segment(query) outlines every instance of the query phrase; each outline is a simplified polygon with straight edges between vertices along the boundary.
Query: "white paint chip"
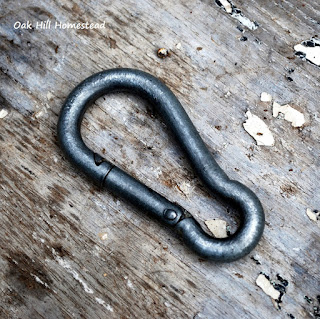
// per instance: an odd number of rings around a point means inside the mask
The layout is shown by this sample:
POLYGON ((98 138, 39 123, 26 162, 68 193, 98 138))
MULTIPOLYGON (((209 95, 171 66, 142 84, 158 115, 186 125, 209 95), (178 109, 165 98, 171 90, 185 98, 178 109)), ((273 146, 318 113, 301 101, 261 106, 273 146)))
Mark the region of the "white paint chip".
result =
POLYGON ((248 29, 252 30, 252 31, 257 29, 258 27, 257 23, 252 21, 249 18, 245 17, 242 13, 238 13, 234 12, 230 15, 233 17, 237 20, 243 25, 247 27, 248 29))
POLYGON ((229 91, 228 90, 224 96, 227 98, 231 96, 231 92, 229 91))
POLYGON ((186 196, 189 196, 192 192, 194 187, 192 187, 190 183, 183 181, 182 183, 178 185, 178 189, 186 196))
POLYGON ((215 220, 209 220, 205 221, 205 223, 208 228, 215 238, 226 238, 228 237, 227 230, 227 225, 226 221, 217 219, 213 219, 215 220))
POLYGON ((240 9, 239 9, 228 0, 219 0, 219 4, 218 2, 216 2, 219 6, 224 8, 224 10, 234 18, 240 22, 240 23, 246 27, 251 30, 255 30, 259 27, 258 26, 257 22, 253 21, 252 21, 243 14, 240 9))
POLYGON ((38 118, 44 115, 44 111, 42 110, 39 111, 34 113, 34 117, 37 118, 38 118))
POLYGON ((304 41, 300 44, 298 44, 294 46, 294 50, 297 52, 301 52, 302 53, 301 57, 306 59, 312 63, 316 64, 316 65, 320 66, 320 39, 314 38, 309 39, 311 40, 304 41))
POLYGON ((271 102, 272 100, 272 96, 268 93, 266 92, 262 92, 261 94, 261 98, 260 98, 262 102, 271 102))
POLYGON ((98 304, 103 305, 105 304, 105 301, 100 298, 96 297, 95 300, 96 300, 98 304))
POLYGON ((80 276, 71 266, 69 262, 65 260, 61 257, 57 255, 55 250, 52 247, 52 252, 54 256, 54 258, 58 263, 59 265, 65 269, 69 273, 73 276, 73 278, 81 284, 85 292, 89 294, 93 294, 94 292, 80 276))
POLYGON ((220 2, 223 6, 227 13, 231 14, 232 12, 232 7, 230 2, 226 0, 220 0, 220 2))
POLYGON ((97 303, 104 306, 108 311, 112 312, 114 311, 112 307, 110 305, 105 303, 105 301, 100 298, 96 297, 95 299, 97 303))
POLYGON ((48 284, 44 282, 37 276, 31 273, 31 276, 34 277, 36 282, 46 287, 47 288, 49 288, 48 284))
POLYGON ((1 109, 0 112, 0 119, 5 118, 8 114, 9 113, 8 110, 4 109, 1 109))
POLYGON ((248 118, 243 124, 244 129, 256 140, 258 146, 259 145, 270 146, 274 145, 274 140, 273 136, 271 132, 267 126, 260 118, 255 115, 251 114, 251 112, 247 110, 246 115, 248 118))
POLYGON ((106 232, 102 232, 98 234, 99 238, 104 241, 108 239, 108 236, 106 232))
POLYGON ((51 100, 55 97, 54 96, 49 90, 46 96, 47 98, 47 100, 51 100))
POLYGON ((273 286, 264 274, 259 274, 259 275, 256 280, 256 284, 264 291, 264 293, 271 297, 272 299, 277 300, 280 296, 280 292, 273 287, 273 286))
POLYGON ((163 174, 162 173, 161 167, 158 167, 154 169, 152 168, 156 176, 156 178, 157 178, 161 177, 159 176, 163 174))
POLYGON ((180 42, 176 44, 176 47, 179 51, 181 48, 182 47, 180 42))
POLYGON ((311 210, 312 209, 307 208, 306 213, 310 220, 317 222, 320 215, 320 212, 316 212, 311 210))
POLYGON ((132 289, 134 288, 133 284, 130 279, 127 279, 127 286, 132 289))
POLYGON ((281 105, 274 101, 273 106, 273 117, 277 117, 280 113, 284 114, 284 119, 290 122, 291 122, 293 127, 301 127, 305 122, 305 118, 303 114, 289 105, 288 104, 284 105, 281 105))

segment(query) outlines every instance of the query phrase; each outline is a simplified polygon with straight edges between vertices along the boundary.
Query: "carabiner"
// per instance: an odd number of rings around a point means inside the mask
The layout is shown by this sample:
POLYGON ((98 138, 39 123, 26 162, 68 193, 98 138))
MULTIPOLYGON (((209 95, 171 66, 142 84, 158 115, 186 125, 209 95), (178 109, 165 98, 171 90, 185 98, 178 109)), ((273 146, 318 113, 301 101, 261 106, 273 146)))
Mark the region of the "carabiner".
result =
POLYGON ((61 147, 68 158, 74 165, 83 171, 97 184, 105 187, 115 194, 137 206, 167 224, 174 227, 182 236, 188 246, 197 252, 201 257, 217 261, 231 261, 239 259, 249 253, 257 244, 262 235, 265 221, 262 205, 256 195, 247 187, 236 181, 230 180, 213 158, 187 114, 178 100, 168 87, 152 75, 138 70, 121 68, 108 70, 92 75, 77 86, 70 94, 63 105, 58 122, 58 136, 61 147), (227 201, 235 204, 240 208, 242 221, 240 226, 236 232, 228 238, 220 239, 213 238, 206 234, 192 215, 176 204, 172 203, 163 197, 89 149, 83 141, 80 132, 81 123, 86 109, 97 99, 107 93, 123 91, 137 94, 147 99, 155 108, 173 132, 177 140, 181 145, 196 172, 212 193, 220 195, 227 201))

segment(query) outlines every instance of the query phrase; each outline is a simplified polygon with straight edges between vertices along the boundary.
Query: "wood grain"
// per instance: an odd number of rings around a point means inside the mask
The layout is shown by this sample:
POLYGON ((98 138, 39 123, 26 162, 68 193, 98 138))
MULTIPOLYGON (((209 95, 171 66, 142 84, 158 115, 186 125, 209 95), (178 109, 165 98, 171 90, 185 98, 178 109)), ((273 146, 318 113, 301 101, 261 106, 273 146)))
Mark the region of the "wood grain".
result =
MULTIPOLYGON (((1 1, 0 32, 0 107, 9 111, 8 115, 0 120, 1 169, 0 182, 1 215, 0 246, 0 308, 1 318, 284 318, 291 314, 296 318, 316 318, 319 291, 319 227, 306 216, 306 209, 320 209, 319 184, 320 175, 319 84, 319 68, 295 56, 293 46, 320 33, 320 7, 318 1, 234 1, 235 5, 249 18, 260 25, 256 30, 242 33, 236 28, 241 25, 213 1, 115 1, 26 0, 20 3, 1 1), (218 162, 231 178, 241 181, 255 191, 261 200, 266 212, 266 229, 258 247, 248 256, 239 261, 228 264, 217 264, 202 260, 187 248, 173 231, 159 224, 140 211, 94 185, 66 161, 57 143, 56 130, 58 115, 64 100, 75 85, 93 73, 114 67, 132 67, 147 71, 160 78, 176 94, 218 162), (47 19, 66 22, 85 21, 106 23, 106 29, 86 30, 13 30, 15 21, 38 21, 47 19), (260 101, 260 92, 269 92, 279 104, 288 103, 304 113, 308 121, 304 128, 294 129, 289 122, 273 118, 271 106, 260 101), (247 109, 264 120, 276 138, 274 147, 258 146, 242 127, 247 109), (277 274, 289 281, 279 310, 254 282, 261 271, 278 283, 277 274), (170 49, 170 57, 160 60, 155 52, 162 47, 170 49), (239 41, 244 34, 248 41, 239 41)), ((169 131, 145 101, 129 94, 113 94, 99 99, 85 116, 82 131, 86 143, 99 153, 169 199, 178 203, 194 214, 199 221, 215 218, 226 219, 235 232, 237 219, 231 208, 211 196, 194 173, 169 131)))

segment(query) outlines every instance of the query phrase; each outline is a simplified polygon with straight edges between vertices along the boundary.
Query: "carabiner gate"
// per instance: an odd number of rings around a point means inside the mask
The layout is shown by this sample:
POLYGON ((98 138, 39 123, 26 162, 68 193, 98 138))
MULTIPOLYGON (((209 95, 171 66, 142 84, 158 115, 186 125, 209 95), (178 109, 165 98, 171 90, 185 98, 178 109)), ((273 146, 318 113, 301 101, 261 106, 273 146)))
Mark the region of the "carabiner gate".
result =
POLYGON ((167 224, 174 227, 182 236, 186 243, 202 257, 217 261, 231 261, 239 259, 249 253, 257 244, 262 235, 265 222, 263 208, 258 198, 250 189, 238 182, 229 179, 213 158, 187 114, 180 103, 170 89, 159 80, 148 73, 132 69, 111 69, 91 76, 78 85, 70 94, 63 105, 58 122, 58 136, 61 147, 69 160, 83 171, 97 184, 105 187, 117 195, 137 206, 167 224), (211 237, 204 232, 196 220, 182 208, 168 200, 92 151, 84 144, 80 132, 80 127, 85 111, 96 99, 107 93, 125 91, 137 94, 145 98, 154 106, 156 111, 160 114, 183 148, 194 169, 211 192, 219 195, 228 201, 233 203, 240 207, 242 223, 236 232, 228 238, 218 239, 211 237))

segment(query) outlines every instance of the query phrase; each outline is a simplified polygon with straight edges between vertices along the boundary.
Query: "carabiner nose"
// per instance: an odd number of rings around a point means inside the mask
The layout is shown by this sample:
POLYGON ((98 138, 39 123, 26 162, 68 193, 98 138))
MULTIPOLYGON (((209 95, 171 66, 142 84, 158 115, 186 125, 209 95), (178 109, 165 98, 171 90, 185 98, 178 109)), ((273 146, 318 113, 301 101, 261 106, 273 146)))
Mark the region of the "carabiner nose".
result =
POLYGON ((70 94, 63 105, 58 122, 58 136, 61 147, 68 158, 74 165, 83 171, 95 182, 142 209, 165 223, 174 227, 182 236, 190 248, 196 251, 202 257, 217 261, 231 261, 239 259, 249 253, 257 244, 262 235, 265 221, 262 205, 256 195, 249 189, 237 181, 230 180, 213 158, 181 104, 167 86, 151 75, 141 71, 130 69, 111 69, 91 76, 78 85, 70 94), (81 123, 86 109, 97 99, 103 95, 119 91, 125 91, 137 94, 147 99, 162 117, 182 147, 196 172, 212 193, 219 195, 229 202, 236 204, 240 208, 242 222, 236 233, 227 238, 221 239, 212 238, 205 233, 195 219, 181 207, 169 201, 106 160, 91 151, 83 142, 80 132, 81 123))

